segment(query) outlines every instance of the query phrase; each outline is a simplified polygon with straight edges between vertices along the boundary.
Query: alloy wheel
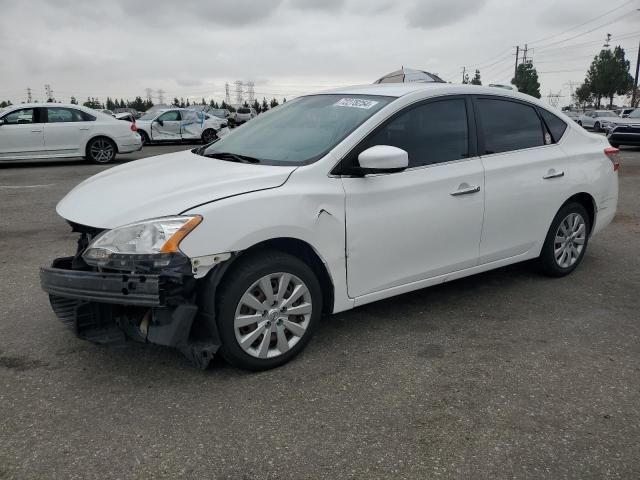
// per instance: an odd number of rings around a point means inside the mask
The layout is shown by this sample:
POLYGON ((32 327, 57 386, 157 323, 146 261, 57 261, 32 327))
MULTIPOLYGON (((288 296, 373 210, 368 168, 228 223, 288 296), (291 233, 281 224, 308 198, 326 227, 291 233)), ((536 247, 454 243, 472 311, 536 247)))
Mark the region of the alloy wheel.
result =
POLYGON ((583 217, 578 213, 571 213, 560 223, 555 236, 554 245, 554 256, 557 264, 562 268, 568 268, 574 265, 578 260, 583 251, 586 239, 586 223, 583 217))
POLYGON ((114 148, 112 144, 108 140, 104 139, 98 139, 93 142, 90 147, 90 154, 93 161, 100 163, 106 163, 112 160, 114 155, 114 148))
POLYGON ((264 359, 277 357, 285 353, 295 346, 307 332, 313 311, 311 295, 309 289, 299 277, 288 273, 280 272, 265 275, 250 286, 242 296, 237 306, 234 319, 234 328, 236 340, 243 351, 256 358, 264 359))

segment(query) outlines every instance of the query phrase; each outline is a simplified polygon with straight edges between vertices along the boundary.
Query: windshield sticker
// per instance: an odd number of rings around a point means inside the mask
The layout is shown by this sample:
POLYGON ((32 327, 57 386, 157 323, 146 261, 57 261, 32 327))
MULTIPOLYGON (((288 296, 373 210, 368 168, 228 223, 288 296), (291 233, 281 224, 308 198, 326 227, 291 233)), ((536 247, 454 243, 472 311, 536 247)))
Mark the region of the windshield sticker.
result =
POLYGON ((368 100, 369 99, 351 98, 343 98, 335 103, 334 106, 367 109, 369 109, 379 103, 378 101, 368 100))

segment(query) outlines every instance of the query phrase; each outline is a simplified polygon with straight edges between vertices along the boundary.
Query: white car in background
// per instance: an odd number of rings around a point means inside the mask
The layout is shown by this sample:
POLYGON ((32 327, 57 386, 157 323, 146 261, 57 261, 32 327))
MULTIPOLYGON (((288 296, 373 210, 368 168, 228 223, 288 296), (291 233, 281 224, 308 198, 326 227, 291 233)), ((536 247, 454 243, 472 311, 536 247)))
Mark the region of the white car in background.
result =
MULTIPOLYGON (((179 348, 197 366, 205 368, 217 351, 235 366, 258 371, 284 364, 303 349, 317 328, 322 314, 340 312, 381 299, 534 258, 542 271, 557 278, 572 273, 584 258, 590 238, 612 222, 618 204, 618 152, 604 137, 584 131, 564 115, 530 96, 498 88, 437 83, 389 83, 345 88, 297 98, 273 109, 210 145, 141 160, 110 169, 81 183, 58 203, 56 210, 81 235, 75 256, 55 259, 52 266, 40 270, 41 282, 57 315, 80 337, 100 343, 130 339, 179 348)), ((389 319, 403 328, 401 315, 389 319)), ((569 283, 556 283, 554 288, 571 288, 569 283)))
POLYGON ((596 110, 592 111, 586 112, 578 118, 577 123, 583 127, 592 129, 597 132, 598 132, 604 129, 607 123, 619 119, 615 112, 606 110, 596 110))
POLYGON ((240 125, 256 117, 257 115, 256 111, 251 107, 239 107, 234 114, 234 121, 235 125, 240 125))
POLYGON ((175 141, 202 141, 207 144, 228 133, 228 122, 213 115, 184 108, 173 108, 146 114, 136 120, 136 126, 144 144, 154 142, 175 141))
POLYGON ((136 133, 135 125, 119 121, 109 115, 82 106, 71 104, 22 104, 9 107, 0 113, 0 161, 32 159, 53 159, 83 157, 92 162, 102 164, 111 162, 116 155, 137 151, 142 148, 141 137, 136 133))

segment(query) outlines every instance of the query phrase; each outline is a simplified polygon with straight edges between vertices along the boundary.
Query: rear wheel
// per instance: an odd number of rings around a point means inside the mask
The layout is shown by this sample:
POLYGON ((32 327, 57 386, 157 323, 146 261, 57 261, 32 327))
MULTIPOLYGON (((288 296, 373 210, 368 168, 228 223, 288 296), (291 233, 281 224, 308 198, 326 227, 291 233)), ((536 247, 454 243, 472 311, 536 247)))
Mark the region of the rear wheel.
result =
POLYGON ((101 137, 91 139, 86 148, 86 158, 94 163, 101 164, 107 164, 114 160, 116 153, 116 147, 113 141, 107 138, 101 137))
POLYGON ((303 349, 311 338, 320 318, 322 309, 322 296, 320 284, 312 269, 298 258, 275 250, 259 250, 238 260, 228 273, 221 286, 218 297, 217 322, 221 340, 221 353, 228 362, 240 368, 257 371, 277 367, 289 361, 303 349))
POLYGON ((213 142, 217 137, 217 132, 213 129, 209 128, 209 129, 204 130, 202 134, 202 141, 206 144, 213 142))
POLYGON ((600 129, 600 124, 599 122, 595 122, 594 125, 594 131, 599 132, 600 132, 601 128, 600 129))
POLYGON ((560 277, 567 275, 577 268, 583 258, 587 248, 589 231, 591 227, 588 213, 580 203, 572 202, 563 206, 556 215, 548 232, 538 263, 543 273, 551 276, 560 277))
POLYGON ((577 122, 578 125, 582 126, 582 123, 579 119, 577 122))
POLYGON ((141 138, 143 146, 144 145, 146 145, 150 143, 149 137, 148 136, 146 132, 142 130, 138 130, 138 132, 141 138))

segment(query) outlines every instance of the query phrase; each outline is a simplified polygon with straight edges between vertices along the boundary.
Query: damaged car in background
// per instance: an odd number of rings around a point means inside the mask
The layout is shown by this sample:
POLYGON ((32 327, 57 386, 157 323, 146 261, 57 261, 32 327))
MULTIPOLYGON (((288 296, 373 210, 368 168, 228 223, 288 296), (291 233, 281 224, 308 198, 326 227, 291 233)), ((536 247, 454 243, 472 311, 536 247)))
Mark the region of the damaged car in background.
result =
POLYGON ((586 132, 565 116, 529 96, 506 90, 463 85, 406 83, 360 86, 300 97, 260 116, 215 142, 187 151, 148 158, 106 170, 82 182, 61 200, 56 210, 79 236, 76 253, 40 270, 41 283, 57 316, 80 337, 98 343, 122 342, 129 339, 178 348, 198 367, 204 368, 218 352, 235 367, 262 371, 286 363, 303 349, 317 328, 321 315, 344 311, 374 301, 533 258, 543 273, 557 277, 571 274, 584 257, 589 239, 613 220, 618 194, 618 153, 603 137, 586 132))
POLYGON ((184 108, 174 108, 152 112, 144 115, 136 121, 137 131, 145 145, 154 142, 199 141, 209 143, 228 133, 228 122, 208 113, 184 108))

